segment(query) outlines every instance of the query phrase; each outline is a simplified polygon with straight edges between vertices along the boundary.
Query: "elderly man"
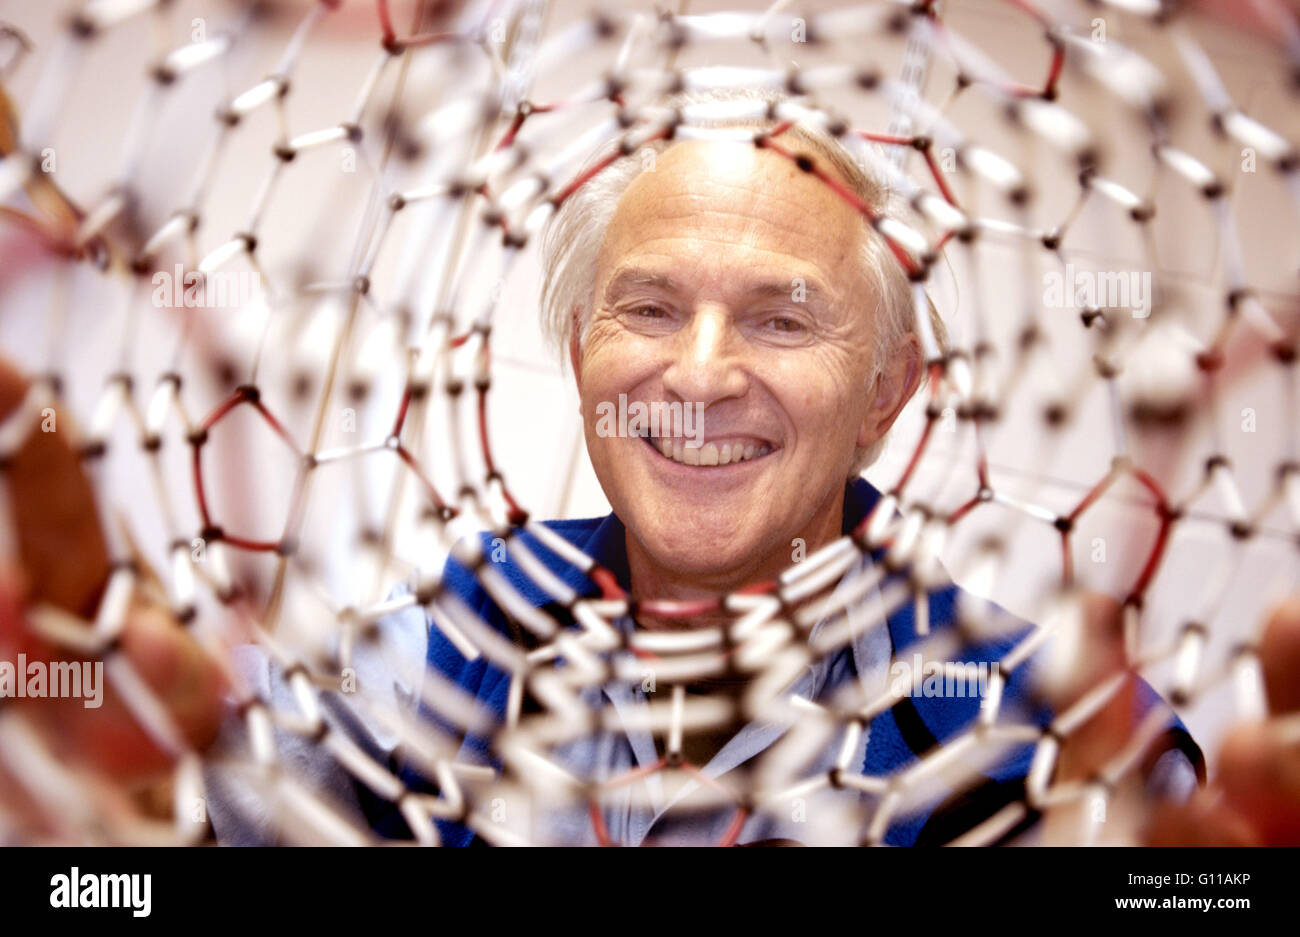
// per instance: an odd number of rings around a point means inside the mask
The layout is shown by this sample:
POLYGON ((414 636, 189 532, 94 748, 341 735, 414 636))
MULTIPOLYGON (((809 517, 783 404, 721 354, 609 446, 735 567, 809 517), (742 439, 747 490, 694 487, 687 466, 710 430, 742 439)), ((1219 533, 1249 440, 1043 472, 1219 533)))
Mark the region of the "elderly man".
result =
MULTIPOLYGON (((653 160, 636 154, 604 170, 571 198, 546 234, 543 303, 548 333, 566 349, 579 392, 588 453, 614 512, 605 518, 552 523, 550 528, 613 574, 619 587, 634 598, 708 600, 775 576, 790 566, 796 543, 810 553, 856 528, 881 496, 859 476, 917 386, 923 367, 909 279, 883 239, 813 170, 821 170, 868 204, 884 208, 886 193, 834 140, 796 127, 779 137, 797 161, 752 141, 758 128, 730 124, 730 138, 659 144, 653 160), (619 434, 607 417, 615 400, 620 407, 699 414, 698 434, 681 425, 619 434)), ((569 774, 592 783, 641 774, 601 795, 595 818, 585 806, 541 808, 518 832, 532 841, 556 843, 684 844, 778 842, 852 843, 861 840, 862 795, 838 790, 751 814, 737 827, 734 805, 708 804, 698 780, 671 790, 655 769, 680 761, 723 783, 748 769, 790 726, 763 720, 686 732, 673 752, 638 721, 651 695, 671 688, 615 679, 582 695, 589 708, 610 707, 620 725, 558 746, 550 755, 569 774)), ((911 603, 886 618, 877 589, 849 610, 856 636, 836 653, 814 660, 786 691, 821 703, 851 695, 862 705, 885 692, 891 661, 919 642, 911 603)), ((883 777, 903 768, 974 720, 978 698, 905 697, 860 735, 847 767, 857 773, 883 777)), ((884 838, 890 843, 944 842, 1020 797, 1032 747, 1023 745, 982 766, 974 784, 937 794, 901 813, 884 838)), ((385 623, 394 643, 413 659, 428 629, 427 658, 433 669, 504 718, 510 684, 507 674, 481 658, 472 662, 414 609, 385 623)), ((1148 791, 1182 798, 1196 787, 1202 756, 1176 717, 1149 758, 1148 791)), ((527 640, 463 565, 452 560, 441 584, 498 630, 527 640)), ((499 570, 527 601, 563 621, 568 611, 506 555, 499 570)), ((624 629, 700 628, 728 621, 721 609, 682 621, 646 609, 617 623, 624 629)), ((527 532, 522 543, 578 594, 599 594, 592 581, 527 532)), ((960 596, 950 585, 926 596, 930 631, 952 632, 960 596)), ((1023 669, 1010 682, 1002 706, 1041 723, 1049 717, 1027 698, 1023 669)), ((700 679, 689 688, 735 701, 746 683, 735 676, 700 679)), ((973 664, 996 662, 1011 646, 1010 639, 963 647, 960 658, 973 664)), ((403 832, 397 813, 361 790, 368 816, 388 834, 403 832)), ((463 761, 497 763, 488 735, 471 735, 460 751, 463 761)), ((831 771, 844 740, 836 736, 807 768, 809 775, 831 771)), ((241 820, 217 806, 213 824, 239 841, 249 834, 241 820)), ((468 825, 443 822, 443 840, 460 845, 477 840, 468 825)), ((1156 697, 1137 680, 1125 701, 1140 715, 1156 697)), ((373 754, 388 758, 392 739, 379 730, 366 737, 373 754)), ((880 557, 865 556, 840 585, 849 589, 880 557)), ((420 676, 408 668, 403 690, 412 699, 420 676)), ((404 779, 417 789, 427 783, 408 765, 404 779)), ((278 683, 268 670, 261 689, 275 695, 278 683)))
MULTIPOLYGON (((856 528, 881 496, 859 476, 917 386, 924 361, 913 323, 911 287, 880 236, 812 170, 819 170, 873 206, 885 202, 880 188, 833 140, 795 128, 780 137, 798 161, 747 140, 692 140, 659 145, 656 159, 625 158, 597 176, 566 203, 547 234, 544 303, 549 331, 567 350, 579 392, 588 453, 614 512, 601 519, 547 522, 549 530, 599 563, 634 599, 709 599, 773 577, 790 566, 795 543, 810 553, 856 528), (616 401, 695 406, 702 415, 698 447, 680 430, 612 435, 600 417, 616 401)), ((777 744, 790 726, 762 720, 685 733, 679 744, 648 732, 639 717, 651 695, 671 688, 613 679, 582 694, 586 705, 612 709, 618 721, 556 747, 553 760, 580 781, 633 777, 603 798, 594 812, 561 808, 530 817, 523 832, 533 841, 562 843, 857 842, 862 829, 815 819, 861 815, 866 795, 832 786, 819 801, 738 815, 723 805, 692 802, 698 788, 669 789, 653 774, 657 765, 688 762, 709 780, 743 772, 777 744)), ((383 621, 378 644, 363 647, 357 665, 360 691, 382 705, 412 711, 427 667, 476 699, 497 720, 505 717, 510 689, 509 676, 483 658, 469 661, 418 605, 383 621)), ((919 644, 915 602, 885 614, 877 593, 852 604, 853 638, 832 654, 814 659, 784 692, 817 702, 875 698, 886 688, 890 662, 919 644)), ((1031 748, 1023 745, 980 765, 974 784, 932 794, 896 816, 882 839, 889 844, 945 842, 1021 797, 1031 748)), ((971 722, 980 703, 972 698, 905 697, 862 732, 849 755, 849 770, 872 777, 897 773, 971 722)), ((305 777, 385 835, 409 835, 401 811, 347 774, 318 747, 286 737, 284 755, 305 777)), ((275 820, 236 775, 210 767, 208 812, 220 842, 276 842, 275 820)), ((1135 677, 1116 714, 1106 712, 1073 735, 1060 770, 1084 778, 1158 697, 1135 677)), ((1198 748, 1174 718, 1146 757, 1141 779, 1148 795, 1183 801, 1204 772, 1198 748)), ((400 752, 395 734, 337 695, 326 712, 330 723, 418 789, 436 789, 400 752)), ((451 559, 441 586, 497 630, 527 640, 463 564, 451 559)), ((522 543, 580 596, 602 591, 559 552, 525 532, 522 543)), ((526 601, 564 621, 567 609, 507 555, 498 569, 526 601)), ((963 597, 951 584, 925 596, 930 632, 954 634, 963 597)), ((1008 683, 1003 708, 1044 726, 1051 715, 1025 684, 1021 667, 1008 683)), ((290 698, 283 676, 251 648, 239 662, 264 698, 290 698)), ((706 627, 728 620, 721 611, 684 621, 643 611, 616 624, 625 630, 706 627)), ((493 765, 499 758, 488 731, 465 738, 460 759, 493 765)), ((1007 639, 964 646, 960 657, 971 663, 998 661, 1019 632, 1007 639)), ((735 700, 744 683, 733 675, 698 681, 688 689, 735 700)), ((481 843, 469 823, 439 821, 445 843, 481 843)), ((806 770, 826 773, 836 764, 845 740, 836 737, 806 770)), ((881 558, 865 554, 839 586, 850 589, 881 558)), ((218 745, 239 748, 244 724, 231 718, 218 745)), ((194 735, 206 741, 211 728, 199 718, 194 735)))

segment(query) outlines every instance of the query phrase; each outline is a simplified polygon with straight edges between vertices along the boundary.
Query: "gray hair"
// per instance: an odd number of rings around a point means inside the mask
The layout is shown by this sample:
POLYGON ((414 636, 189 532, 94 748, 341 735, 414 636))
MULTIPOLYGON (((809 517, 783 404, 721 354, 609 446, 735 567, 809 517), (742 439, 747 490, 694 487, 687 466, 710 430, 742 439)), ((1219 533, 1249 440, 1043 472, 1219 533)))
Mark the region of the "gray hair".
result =
MULTIPOLYGON (((593 314, 596 266, 605 233, 624 192, 646 167, 643 151, 653 149, 657 155, 673 143, 659 138, 644 144, 607 166, 566 199, 545 228, 541 249, 544 274, 541 298, 542 330, 564 363, 576 308, 582 344, 593 314)), ((878 299, 876 314, 882 326, 866 384, 871 388, 909 335, 916 332, 913 288, 907 272, 893 255, 886 239, 870 225, 864 225, 863 267, 878 299)), ((801 143, 828 161, 855 194, 882 216, 897 217, 896 198, 889 188, 826 130, 796 122, 781 138, 801 143)), ((782 97, 776 92, 724 90, 680 93, 665 103, 671 109, 741 102, 764 102, 771 110, 782 97)), ((691 125, 723 129, 771 129, 778 121, 766 116, 691 121, 691 125)), ((850 478, 858 475, 877 459, 885 445, 885 437, 858 451, 850 478)), ((930 304, 930 323, 941 350, 946 349, 945 330, 935 308, 930 304)), ((597 151, 583 169, 596 165, 607 154, 597 151)))

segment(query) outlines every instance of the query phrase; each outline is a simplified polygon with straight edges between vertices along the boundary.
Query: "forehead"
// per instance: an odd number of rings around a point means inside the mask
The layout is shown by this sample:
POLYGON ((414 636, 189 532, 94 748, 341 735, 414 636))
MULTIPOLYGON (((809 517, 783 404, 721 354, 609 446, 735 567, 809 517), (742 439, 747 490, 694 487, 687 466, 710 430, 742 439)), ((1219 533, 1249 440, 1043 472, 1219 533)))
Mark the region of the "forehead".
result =
MULTIPOLYGON (((687 141, 669 147, 631 183, 620 200, 607 230, 598 265, 607 277, 627 264, 672 266, 662 272, 678 276, 733 276, 741 271, 771 277, 817 276, 833 293, 855 290, 860 272, 859 257, 866 222, 857 211, 820 180, 781 155, 743 142, 687 141)), ((827 166, 826 159, 815 157, 819 166, 827 166)))

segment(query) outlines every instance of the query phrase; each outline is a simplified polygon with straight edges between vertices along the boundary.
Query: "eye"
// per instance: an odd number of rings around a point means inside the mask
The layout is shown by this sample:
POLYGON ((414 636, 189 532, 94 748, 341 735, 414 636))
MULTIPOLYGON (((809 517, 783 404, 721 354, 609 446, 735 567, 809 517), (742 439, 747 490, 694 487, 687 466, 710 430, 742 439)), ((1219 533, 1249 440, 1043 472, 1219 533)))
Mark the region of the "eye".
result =
POLYGON ((667 334, 676 328, 679 318, 672 305, 654 300, 635 299, 616 309, 615 314, 626 328, 636 333, 648 336, 659 336, 667 334))
POLYGON ((796 319, 788 316, 775 316, 768 320, 768 325, 776 331, 787 333, 797 333, 803 331, 804 327, 803 323, 796 319))

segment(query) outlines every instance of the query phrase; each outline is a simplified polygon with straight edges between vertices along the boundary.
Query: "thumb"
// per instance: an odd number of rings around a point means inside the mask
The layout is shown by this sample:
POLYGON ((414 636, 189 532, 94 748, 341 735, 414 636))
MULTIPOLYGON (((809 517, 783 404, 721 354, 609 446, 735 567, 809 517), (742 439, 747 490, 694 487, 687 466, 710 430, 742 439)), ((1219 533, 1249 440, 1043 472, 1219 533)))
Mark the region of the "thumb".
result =
POLYGON ((1259 833, 1262 841, 1273 845, 1300 843, 1300 687, 1295 676, 1300 673, 1300 595, 1280 604, 1271 614, 1262 633, 1260 652, 1266 698, 1272 718, 1265 723, 1240 727, 1228 738, 1221 752, 1219 778, 1227 803, 1240 812, 1259 833))
POLYGON ((1275 608, 1267 620, 1261 636, 1259 653, 1267 703, 1272 717, 1267 722, 1240 725, 1229 734, 1221 749, 1217 776, 1210 788, 1198 792, 1187 805, 1164 807, 1155 814, 1148 830, 1148 842, 1154 845, 1243 844, 1300 845, 1300 688, 1294 675, 1300 672, 1300 596, 1295 596, 1275 608))

